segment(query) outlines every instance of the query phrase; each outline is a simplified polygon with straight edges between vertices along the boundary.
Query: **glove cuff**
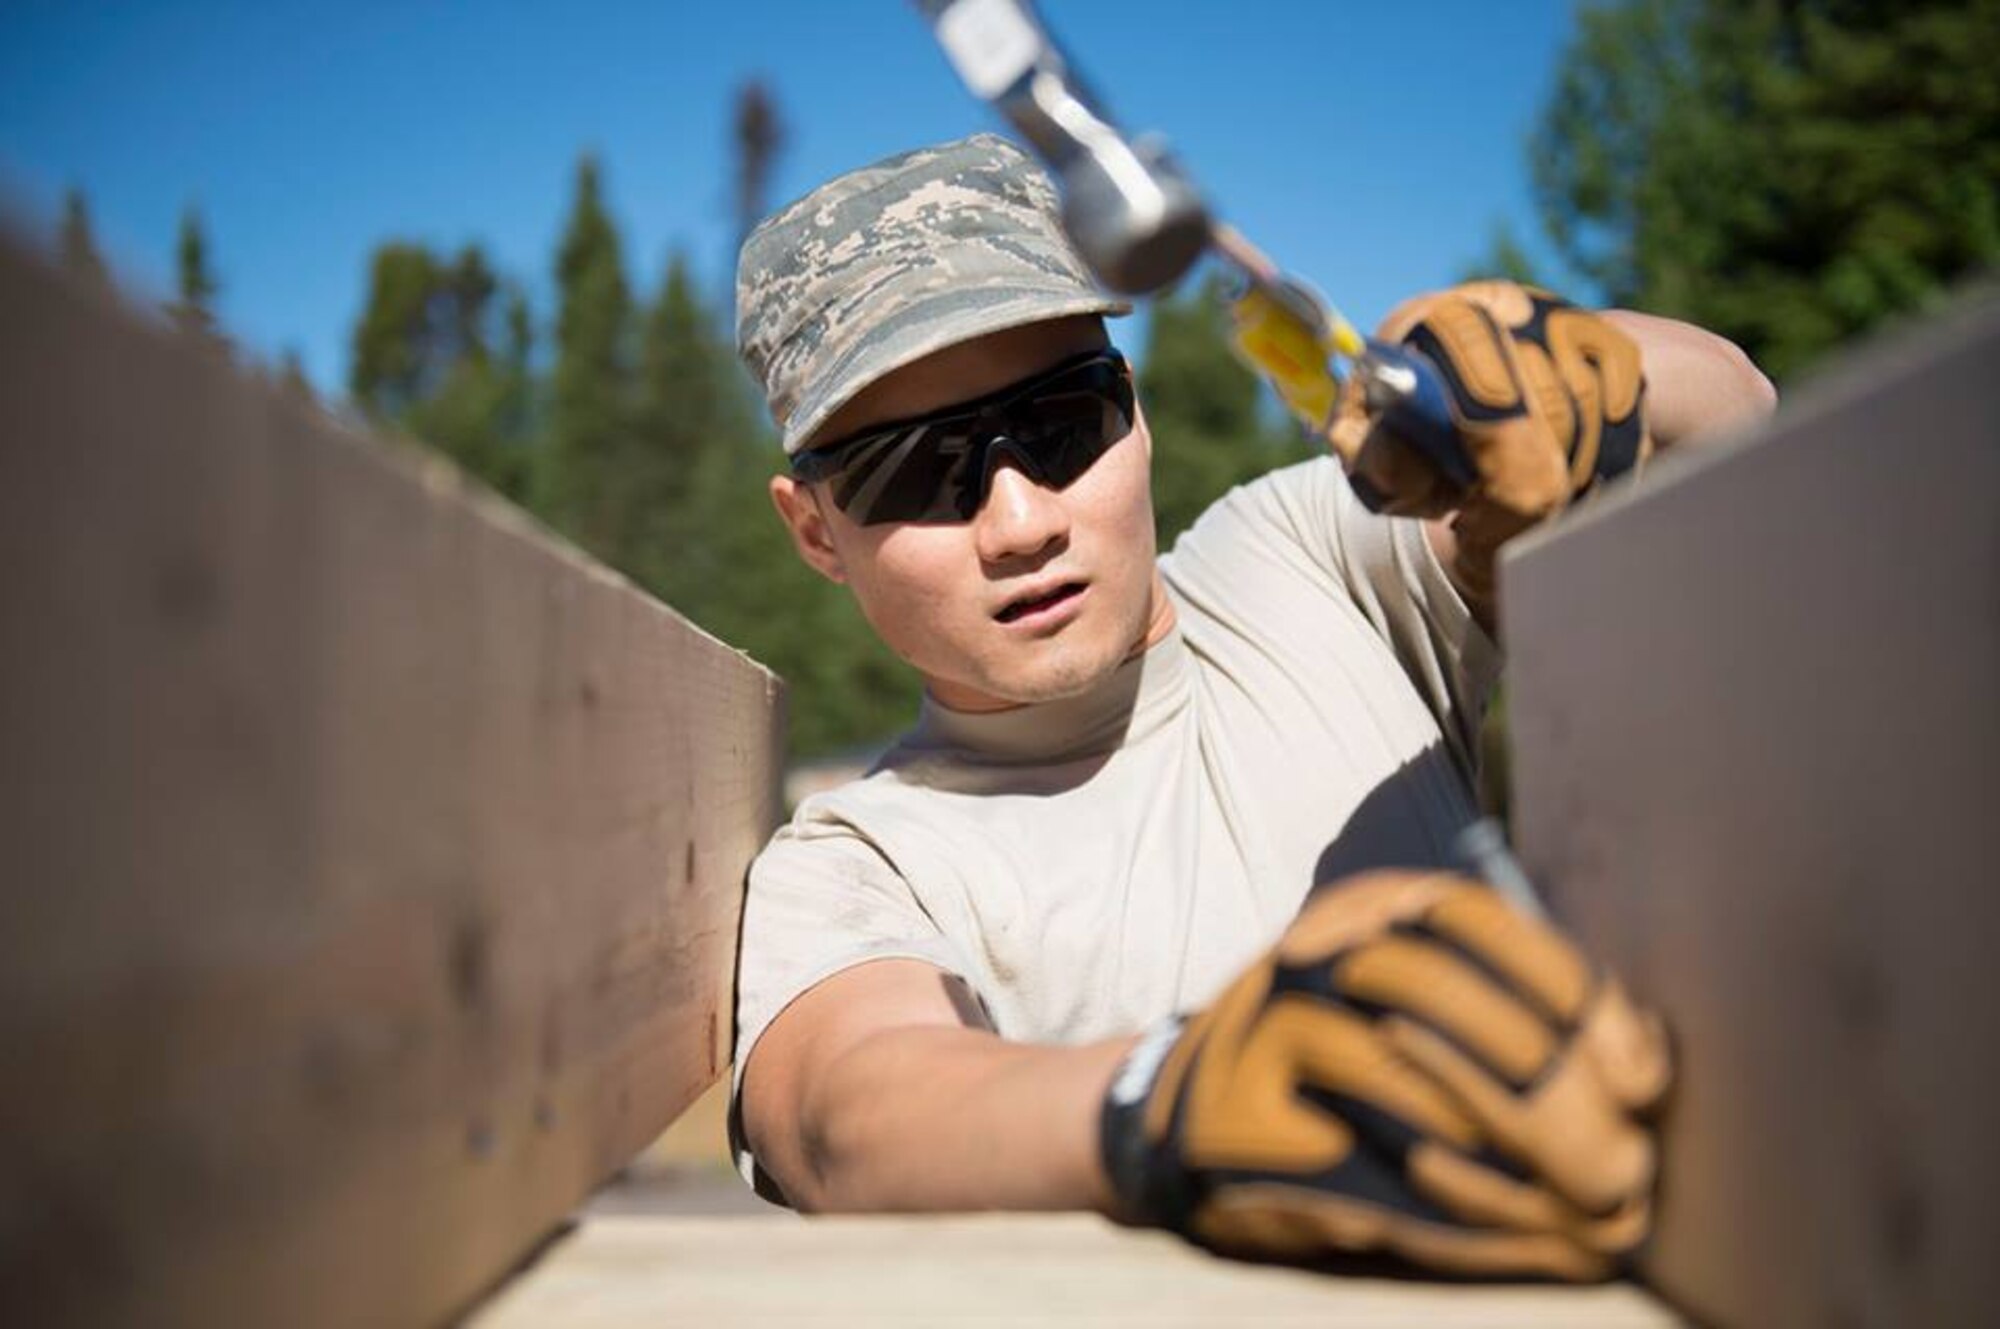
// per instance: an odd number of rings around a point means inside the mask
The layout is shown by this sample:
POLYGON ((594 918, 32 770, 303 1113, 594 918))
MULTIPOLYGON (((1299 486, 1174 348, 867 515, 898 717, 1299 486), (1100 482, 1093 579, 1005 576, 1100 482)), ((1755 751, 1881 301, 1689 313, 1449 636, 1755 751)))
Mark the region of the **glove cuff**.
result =
POLYGON ((1162 1066, 1187 1024, 1184 1016, 1174 1015, 1150 1027, 1121 1062, 1103 1101, 1100 1118, 1100 1149, 1102 1165, 1115 1197, 1118 1219, 1134 1224, 1179 1229, 1189 1207, 1176 1169, 1160 1165, 1160 1149, 1145 1137, 1144 1119, 1162 1066))

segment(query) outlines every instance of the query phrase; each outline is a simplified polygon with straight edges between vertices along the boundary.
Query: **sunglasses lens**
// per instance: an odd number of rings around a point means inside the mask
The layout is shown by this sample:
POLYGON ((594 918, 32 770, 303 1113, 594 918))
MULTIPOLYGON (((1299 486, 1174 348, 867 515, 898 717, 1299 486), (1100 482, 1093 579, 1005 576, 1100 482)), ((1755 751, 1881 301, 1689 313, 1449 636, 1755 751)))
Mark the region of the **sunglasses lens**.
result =
POLYGON ((833 496, 844 512, 865 526, 879 522, 935 522, 939 520, 957 520, 956 495, 973 448, 962 425, 958 430, 933 430, 905 457, 863 482, 849 485, 845 475, 833 496))
POLYGON ((1042 473, 1040 478, 1056 489, 1065 488, 1090 468, 1110 447, 1129 433, 1132 425, 1131 391, 1122 369, 1093 362, 1079 367, 1068 381, 1054 383, 1031 399, 1021 424, 1021 441, 1042 473))
POLYGON ((973 450, 967 421, 921 427, 903 431, 894 444, 875 450, 843 468, 835 482, 833 496, 836 504, 859 524, 957 520, 956 497, 973 450))
POLYGON ((857 523, 969 521, 983 500, 996 445, 1015 457, 1040 483, 1065 489, 1132 429, 1134 410, 1130 378, 1121 355, 1106 351, 1021 386, 1014 395, 979 409, 966 409, 870 434, 841 445, 832 473, 834 502, 857 523))

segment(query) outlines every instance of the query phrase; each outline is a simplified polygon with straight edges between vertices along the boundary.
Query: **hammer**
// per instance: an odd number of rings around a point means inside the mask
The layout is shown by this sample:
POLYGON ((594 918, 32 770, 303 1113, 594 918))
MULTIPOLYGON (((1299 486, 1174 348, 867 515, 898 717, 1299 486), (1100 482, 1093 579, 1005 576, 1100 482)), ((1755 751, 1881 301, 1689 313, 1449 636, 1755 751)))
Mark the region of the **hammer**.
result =
MULTIPOLYGON (((1232 303, 1237 347, 1307 427, 1323 435, 1330 426, 1343 379, 1352 373, 1373 408, 1450 480, 1469 488, 1477 473, 1459 438, 1438 369, 1418 350, 1362 337, 1316 289, 1282 271, 1234 228, 1215 218, 1189 173, 1156 134, 1129 139, 1095 98, 1027 0, 914 0, 962 81, 1010 123, 1053 176, 1062 200, 1062 222, 1080 256, 1106 288, 1123 295, 1151 295, 1182 278, 1205 253, 1213 253, 1235 272, 1242 288, 1232 303)), ((1377 509, 1384 497, 1354 475, 1357 496, 1377 509)))

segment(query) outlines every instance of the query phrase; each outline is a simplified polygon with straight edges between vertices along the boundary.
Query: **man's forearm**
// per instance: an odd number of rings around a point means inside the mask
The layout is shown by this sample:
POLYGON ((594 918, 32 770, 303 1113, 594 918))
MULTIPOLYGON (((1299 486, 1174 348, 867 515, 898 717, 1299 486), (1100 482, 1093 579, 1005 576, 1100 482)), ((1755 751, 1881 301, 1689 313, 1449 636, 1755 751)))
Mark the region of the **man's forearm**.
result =
POLYGON ((1107 1210, 1111 1198, 1099 1160, 1099 1105, 1130 1038, 1072 1048, 1013 1044, 981 1030, 914 1026, 871 1034, 826 1067, 801 1105, 797 1175, 780 1177, 793 1203, 803 1210, 1107 1210))

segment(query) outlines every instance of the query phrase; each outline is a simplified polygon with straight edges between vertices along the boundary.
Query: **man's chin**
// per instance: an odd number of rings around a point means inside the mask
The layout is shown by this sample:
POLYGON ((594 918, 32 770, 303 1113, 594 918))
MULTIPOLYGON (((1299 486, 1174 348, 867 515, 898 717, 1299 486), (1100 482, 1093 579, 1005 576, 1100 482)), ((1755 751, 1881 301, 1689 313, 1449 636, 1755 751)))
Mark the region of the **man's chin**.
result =
POLYGON ((1058 700, 1082 694, 1102 683, 1127 662, 1142 655, 1171 629, 1174 619, 1170 602, 1163 601, 1167 610, 1140 618, 1107 641, 1086 646, 1076 642, 1056 657, 1037 661, 1035 668, 996 687, 996 695, 1006 696, 1012 704, 1025 705, 1058 700))
POLYGON ((1017 705, 1027 705, 1060 700, 1082 694, 1097 686, 1114 673, 1129 656, 1119 651, 1094 651, 1087 656, 1077 655, 1043 663, 1042 667, 1018 677, 997 682, 995 692, 1017 705))

